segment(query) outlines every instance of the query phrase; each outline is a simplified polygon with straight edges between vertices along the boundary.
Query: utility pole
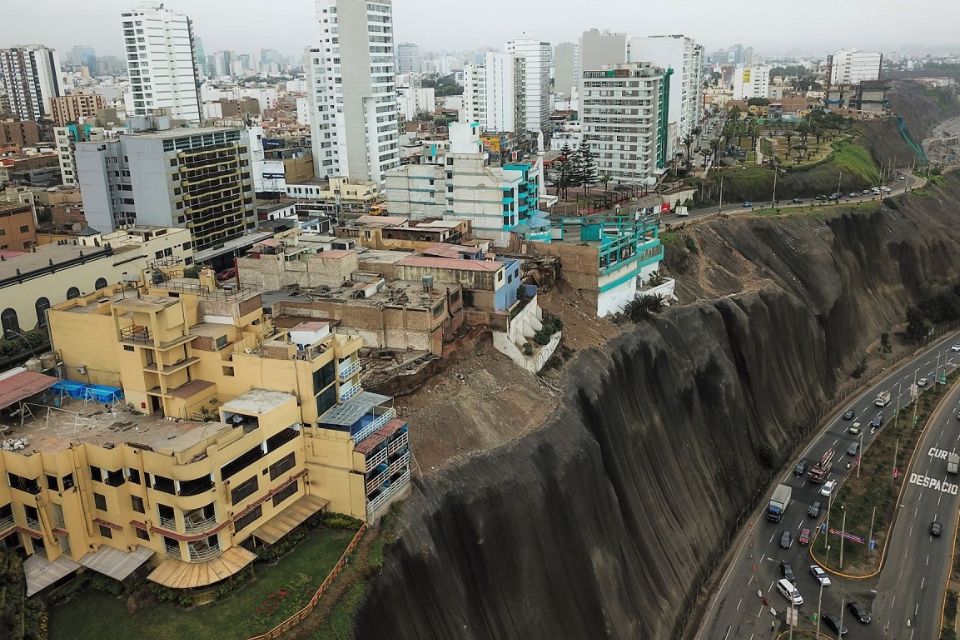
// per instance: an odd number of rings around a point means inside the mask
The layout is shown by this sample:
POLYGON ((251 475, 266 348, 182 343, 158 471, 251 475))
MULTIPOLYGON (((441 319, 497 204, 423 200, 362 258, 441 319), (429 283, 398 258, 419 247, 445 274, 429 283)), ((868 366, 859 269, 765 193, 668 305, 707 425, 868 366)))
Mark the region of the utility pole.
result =
POLYGON ((842 170, 838 172, 838 183, 837 192, 838 196, 839 196, 841 192, 841 188, 842 170))
POLYGON ((774 172, 773 191, 772 195, 771 208, 776 208, 776 193, 777 179, 779 171, 775 165, 774 167, 774 172))
POLYGON ((823 586, 822 581, 820 584, 818 600, 817 616, 816 625, 817 623, 816 634, 816 638, 820 639, 820 630, 821 608, 822 600, 823 586))
POLYGON ((859 480, 860 474, 860 469, 862 461, 863 451, 863 429, 861 429, 859 436, 860 444, 859 442, 858 454, 856 458, 857 470, 857 477, 859 480))
POLYGON ((829 559, 829 552, 830 548, 829 543, 830 517, 832 505, 832 491, 831 494, 828 498, 828 511, 826 521, 826 528, 824 538, 824 546, 826 554, 826 558, 829 559))
POLYGON ((917 411, 920 397, 919 391, 916 386, 917 376, 919 369, 915 370, 913 389, 917 389, 916 393, 917 393, 916 397, 913 399, 914 407, 913 414, 913 418, 911 424, 911 428, 915 428, 916 424, 917 415, 917 411))
POLYGON ((843 595, 841 599, 840 615, 840 619, 839 628, 837 634, 838 640, 842 640, 843 620, 843 616, 845 605, 845 598, 843 595))
POLYGON ((841 539, 840 542, 840 551, 839 570, 843 568, 844 541, 845 535, 845 505, 842 505, 841 508, 843 513, 842 516, 841 539))
POLYGON ((721 174, 720 181, 720 187, 719 202, 718 213, 722 213, 723 193, 723 178, 724 178, 721 174))

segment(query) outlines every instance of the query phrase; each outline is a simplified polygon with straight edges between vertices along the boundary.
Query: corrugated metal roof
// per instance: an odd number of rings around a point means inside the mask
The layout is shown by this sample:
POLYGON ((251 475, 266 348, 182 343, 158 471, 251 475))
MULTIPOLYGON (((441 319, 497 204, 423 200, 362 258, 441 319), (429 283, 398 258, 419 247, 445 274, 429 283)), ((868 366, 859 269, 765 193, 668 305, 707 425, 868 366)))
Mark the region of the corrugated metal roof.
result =
POLYGON ((0 380, 0 409, 4 408, 41 392, 53 386, 59 379, 32 371, 25 370, 0 380))
POLYGON ((425 256, 410 256, 399 261, 398 265, 407 266, 472 271, 496 272, 504 267, 503 263, 489 260, 466 260, 454 258, 449 258, 425 256))
POLYGON ((317 421, 321 424, 325 424, 349 427, 357 422, 364 415, 376 406, 381 405, 391 400, 391 397, 367 391, 361 391, 344 402, 336 405, 323 414, 317 421))

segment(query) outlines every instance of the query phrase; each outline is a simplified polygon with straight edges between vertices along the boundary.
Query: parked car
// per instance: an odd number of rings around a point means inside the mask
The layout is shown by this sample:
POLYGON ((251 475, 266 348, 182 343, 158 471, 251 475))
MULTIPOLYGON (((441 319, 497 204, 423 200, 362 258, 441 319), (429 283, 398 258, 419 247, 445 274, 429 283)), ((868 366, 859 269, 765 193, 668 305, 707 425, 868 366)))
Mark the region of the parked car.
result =
POLYGON ((889 186, 885 186, 882 190, 886 193, 891 193, 892 191, 892 190, 889 186))
POLYGON ((871 190, 869 189, 865 189, 860 193, 863 195, 869 195, 871 194, 871 190))
POLYGON ((938 537, 942 536, 942 524, 937 521, 933 521, 930 526, 930 532, 931 536, 938 537))
POLYGON ((793 539, 792 535, 789 530, 782 531, 781 537, 779 542, 779 546, 784 549, 788 549, 792 547, 793 539))
POLYGON ((849 434, 855 435, 859 435, 861 431, 861 421, 855 421, 847 430, 849 434))
POLYGON ((796 580, 794 573, 790 564, 785 562, 781 562, 779 566, 781 576, 786 579, 795 584, 796 580))
POLYGON ((917 382, 918 386, 922 388, 927 386, 929 382, 927 378, 925 377, 920 377, 917 382))
POLYGON ((810 565, 810 572, 817 582, 823 586, 831 586, 831 581, 829 576, 822 568, 817 565, 810 565))
POLYGON ((851 198, 855 198, 859 195, 857 193, 853 192, 852 192, 847 195, 851 198))
POLYGON ((797 588, 787 579, 780 579, 777 583, 777 590, 794 606, 799 606, 803 604, 803 599, 797 588))
POLYGON ((957 343, 950 347, 950 350, 953 352, 960 352, 960 343, 957 343))
POLYGON ((869 613, 862 604, 855 602, 848 602, 847 607, 851 614, 862 624, 869 624, 871 621, 871 617, 869 613))
POLYGON ((848 629, 842 626, 840 621, 837 617, 830 613, 823 613, 822 619, 826 626, 829 627, 832 631, 840 636, 844 636, 848 633, 848 629))
POLYGON ((905 176, 901 175, 897 178, 902 181, 906 179, 905 176))
POLYGON ((850 408, 852 409, 848 409, 843 413, 842 418, 847 421, 851 420, 855 417, 855 413, 854 409, 850 408))
POLYGON ((793 198, 792 201, 793 204, 799 204, 803 203, 803 200, 800 198, 793 198))
POLYGON ((820 516, 819 515, 821 508, 821 503, 818 501, 814 501, 808 508, 807 515, 810 517, 816 518, 820 516))
POLYGON ((820 490, 820 495, 826 497, 830 497, 836 485, 836 481, 831 479, 826 481, 823 485, 820 490))
POLYGON ((852 456, 856 456, 859 451, 859 442, 853 442, 848 446, 846 451, 847 455, 852 456))
POLYGON ((798 538, 798 542, 802 545, 808 545, 810 541, 810 537, 811 535, 810 530, 805 528, 801 532, 798 538))
POLYGON ((753 205, 752 201, 745 201, 742 205, 743 208, 751 208, 754 206, 753 205))
POLYGON ((231 279, 236 277, 236 268, 229 268, 216 274, 216 279, 219 281, 223 281, 231 279))
POLYGON ((817 201, 824 201, 828 199, 829 198, 825 195, 821 194, 822 195, 817 195, 816 198, 817 201))
POLYGON ((808 467, 808 461, 805 459, 801 459, 795 466, 793 471, 794 475, 799 477, 803 476, 806 472, 808 467))

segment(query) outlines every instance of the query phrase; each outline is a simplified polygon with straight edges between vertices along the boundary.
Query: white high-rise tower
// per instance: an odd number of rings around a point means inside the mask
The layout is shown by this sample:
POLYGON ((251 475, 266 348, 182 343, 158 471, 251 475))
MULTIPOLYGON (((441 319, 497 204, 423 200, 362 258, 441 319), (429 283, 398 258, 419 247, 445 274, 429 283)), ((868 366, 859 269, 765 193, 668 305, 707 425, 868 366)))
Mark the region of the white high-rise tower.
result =
POLYGON ((318 177, 339 176, 382 182, 386 171, 399 165, 398 108, 395 87, 392 5, 390 0, 316 0, 316 11, 321 34, 319 45, 308 50, 306 64, 311 105, 310 122, 315 173, 318 177))
POLYGON ((121 14, 128 72, 131 81, 134 115, 153 115, 160 109, 167 109, 171 118, 196 122, 200 120, 201 113, 191 20, 187 16, 165 9, 163 4, 147 3, 138 8, 121 14))
POLYGON ((63 95, 59 61, 55 51, 39 45, 27 45, 0 50, 0 83, 5 86, 12 113, 22 120, 38 120, 51 115, 51 98, 63 95))
POLYGON ((523 33, 519 38, 506 43, 506 51, 523 60, 524 68, 524 85, 523 89, 524 111, 523 125, 526 130, 535 134, 543 129, 548 122, 550 111, 550 72, 552 56, 552 48, 550 44, 523 33))

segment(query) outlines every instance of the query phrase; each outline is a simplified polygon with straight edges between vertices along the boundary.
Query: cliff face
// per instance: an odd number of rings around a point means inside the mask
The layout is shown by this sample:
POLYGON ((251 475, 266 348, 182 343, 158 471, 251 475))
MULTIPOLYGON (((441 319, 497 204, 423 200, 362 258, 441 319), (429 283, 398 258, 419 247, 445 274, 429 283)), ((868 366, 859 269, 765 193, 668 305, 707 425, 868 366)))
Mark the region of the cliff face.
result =
POLYGON ((566 398, 548 424, 519 440, 459 464, 418 483, 401 513, 401 540, 391 547, 383 571, 357 620, 358 638, 680 638, 701 584, 709 576, 741 520, 754 507, 771 477, 805 436, 866 344, 903 317, 904 306, 935 286, 960 278, 960 179, 950 177, 945 186, 876 210, 803 217, 716 220, 691 231, 700 252, 687 258, 683 296, 708 300, 675 308, 609 343, 606 349, 582 352, 571 366, 566 398))

